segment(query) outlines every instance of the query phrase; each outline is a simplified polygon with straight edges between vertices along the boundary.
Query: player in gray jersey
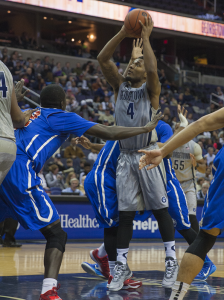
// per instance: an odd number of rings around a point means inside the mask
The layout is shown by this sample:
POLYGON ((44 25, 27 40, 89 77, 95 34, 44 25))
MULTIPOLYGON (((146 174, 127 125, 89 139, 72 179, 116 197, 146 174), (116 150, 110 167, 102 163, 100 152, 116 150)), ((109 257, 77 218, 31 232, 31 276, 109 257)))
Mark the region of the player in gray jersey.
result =
POLYGON ((1 139, 0 146, 0 185, 10 169, 16 157, 16 149, 14 132, 14 128, 22 128, 25 124, 25 117, 18 105, 14 88, 13 83, 13 79, 11 74, 9 70, 4 63, 0 61, 0 141, 1 139))
MULTIPOLYGON (((133 231, 133 221, 136 211, 151 210, 158 222, 161 235, 163 240, 166 244, 166 264, 168 267, 165 271, 170 273, 170 286, 174 282, 177 275, 178 267, 175 251, 174 233, 172 220, 168 212, 168 201, 166 191, 166 177, 163 162, 152 172, 148 172, 146 168, 140 173, 138 165, 141 154, 137 152, 142 147, 146 149, 157 149, 157 136, 155 130, 135 138, 130 138, 120 141, 120 149, 121 153, 118 161, 116 179, 119 215, 119 225, 117 237, 117 260, 115 263, 115 275, 109 287, 110 290, 116 291, 122 288, 125 277, 125 272, 127 264, 127 256, 133 231)), ((124 38, 129 36, 123 25, 119 33, 110 40, 102 50, 98 56, 98 60, 100 64, 103 74, 114 89, 116 105, 115 114, 116 124, 129 127, 140 126, 150 121, 153 115, 157 114, 159 107, 159 96, 161 91, 161 87, 157 73, 157 62, 149 41, 149 37, 153 28, 153 22, 151 17, 145 19, 145 26, 141 22, 142 28, 142 40, 134 44, 131 60, 124 75, 119 74, 116 66, 110 59, 117 47, 124 38), (143 44, 143 51, 144 55, 142 55, 142 42, 143 44)))
MULTIPOLYGON (((204 174, 206 170, 206 165, 204 162, 202 155, 202 150, 200 146, 192 140, 186 144, 178 148, 173 152, 172 159, 173 167, 175 171, 177 179, 178 179, 185 193, 187 201, 191 226, 198 234, 199 230, 199 225, 196 217, 197 201, 196 184, 195 173, 196 173, 195 169, 204 174)), ((177 130, 179 126, 177 123, 175 130, 177 130)))

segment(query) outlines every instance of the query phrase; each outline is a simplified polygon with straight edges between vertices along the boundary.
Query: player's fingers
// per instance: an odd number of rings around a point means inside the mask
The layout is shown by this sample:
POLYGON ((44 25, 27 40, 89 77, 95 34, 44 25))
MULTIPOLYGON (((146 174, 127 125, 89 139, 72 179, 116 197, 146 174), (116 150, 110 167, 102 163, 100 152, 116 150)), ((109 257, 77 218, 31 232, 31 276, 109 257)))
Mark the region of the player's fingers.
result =
POLYGON ((29 92, 31 91, 29 90, 24 90, 26 91, 22 94, 22 98, 23 97, 29 92))
POLYGON ((144 25, 141 21, 140 19, 139 21, 140 24, 143 28, 144 25))
POLYGON ((147 166, 147 170, 150 170, 156 167, 158 165, 152 164, 148 167, 147 166))
MULTIPOLYGON (((138 150, 139 154, 140 153, 148 154, 148 151, 143 149, 138 150)), ((142 157, 141 156, 141 158, 142 158, 142 157)))
POLYGON ((134 38, 133 43, 133 48, 135 48, 136 43, 135 42, 136 40, 134 38))
POLYGON ((148 17, 145 17, 145 26, 148 27, 148 17))
POLYGON ((136 42, 136 47, 139 47, 139 37, 136 42))
POLYGON ((141 37, 140 42, 140 43, 139 47, 142 48, 143 46, 143 41, 141 37))
POLYGON ((185 108, 185 114, 184 115, 186 119, 188 112, 185 108))

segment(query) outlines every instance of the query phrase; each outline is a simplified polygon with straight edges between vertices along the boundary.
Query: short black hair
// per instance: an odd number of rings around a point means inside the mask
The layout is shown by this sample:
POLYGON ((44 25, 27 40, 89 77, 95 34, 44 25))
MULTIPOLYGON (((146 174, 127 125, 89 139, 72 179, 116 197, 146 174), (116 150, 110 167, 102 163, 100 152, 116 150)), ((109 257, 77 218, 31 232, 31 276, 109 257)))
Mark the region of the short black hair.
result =
POLYGON ((84 167, 88 167, 87 166, 91 167, 91 164, 89 162, 85 162, 84 165, 84 167))
POLYGON ((40 98, 41 106, 47 108, 56 108, 61 109, 62 107, 61 101, 62 102, 66 101, 65 100, 65 93, 63 89, 59 85, 53 84, 51 84, 47 86, 41 91, 40 98))

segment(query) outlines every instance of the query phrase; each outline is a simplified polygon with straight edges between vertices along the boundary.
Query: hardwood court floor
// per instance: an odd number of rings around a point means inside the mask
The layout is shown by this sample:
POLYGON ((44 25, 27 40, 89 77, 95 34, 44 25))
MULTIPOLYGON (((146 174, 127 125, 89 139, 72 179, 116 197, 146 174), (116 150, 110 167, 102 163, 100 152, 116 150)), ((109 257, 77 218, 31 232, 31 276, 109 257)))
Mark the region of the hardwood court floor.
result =
MULTIPOLYGON (((143 287, 135 291, 128 292, 122 291, 117 294, 109 295, 106 286, 106 282, 92 276, 86 275, 81 268, 81 263, 85 261, 92 263, 89 254, 90 250, 96 248, 99 244, 91 243, 73 243, 67 245, 60 273, 59 280, 63 285, 59 293, 63 300, 102 298, 107 300, 138 299, 142 298, 151 299, 169 299, 170 290, 166 290, 161 287, 161 281, 163 277, 165 255, 162 243, 132 243, 128 257, 128 262, 130 267, 134 272, 135 276, 143 281, 143 287)), ((20 299, 33 300, 38 299, 43 278, 43 259, 45 244, 24 244, 22 247, 17 249, 0 247, 0 299, 20 299)), ((204 283, 193 285, 186 300, 201 299, 216 299, 214 300, 224 299, 224 267, 224 242, 217 242, 213 249, 210 251, 209 256, 217 267, 217 271, 209 277, 208 283, 204 283)), ((176 251, 179 263, 187 247, 187 243, 176 243, 176 251)))

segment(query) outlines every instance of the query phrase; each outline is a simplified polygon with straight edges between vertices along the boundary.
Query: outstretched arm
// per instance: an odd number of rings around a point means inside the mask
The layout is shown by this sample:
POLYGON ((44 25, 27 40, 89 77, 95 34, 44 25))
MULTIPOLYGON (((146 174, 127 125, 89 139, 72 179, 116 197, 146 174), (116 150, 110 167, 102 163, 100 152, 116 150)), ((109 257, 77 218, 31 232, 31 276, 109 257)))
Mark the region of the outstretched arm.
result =
POLYGON ((213 113, 208 115, 207 115, 192 123, 188 126, 182 131, 178 134, 170 141, 163 146, 160 150, 155 150, 149 151, 141 150, 145 155, 141 157, 140 164, 140 169, 147 165, 152 164, 147 168, 150 169, 156 167, 167 154, 173 151, 177 148, 183 145, 188 142, 201 133, 205 131, 213 131, 224 127, 224 108, 223 108, 213 113))
POLYGON ((121 30, 106 44, 99 54, 97 58, 99 62, 103 74, 108 82, 113 88, 115 92, 117 92, 121 83, 124 81, 124 77, 120 74, 119 75, 118 70, 115 64, 110 60, 117 47, 125 37, 129 37, 123 25, 121 30))
POLYGON ((91 143, 89 139, 83 136, 75 138, 76 142, 76 144, 81 144, 84 148, 88 149, 92 149, 99 152, 104 146, 104 144, 101 144, 91 143))
POLYGON ((154 116, 152 120, 147 124, 143 127, 130 127, 112 126, 110 127, 102 125, 99 124, 92 127, 85 132, 90 135, 91 135, 107 140, 119 140, 124 139, 144 133, 151 132, 156 126, 159 120, 163 117, 160 112, 160 114, 154 116))
POLYGON ((151 17, 145 17, 145 25, 140 21, 139 21, 142 27, 142 31, 141 35, 143 42, 143 53, 145 69, 147 74, 147 80, 146 78, 147 87, 150 98, 150 100, 154 109, 158 109, 159 105, 159 96, 161 92, 161 86, 159 80, 159 78, 157 72, 157 61, 149 40, 153 27, 154 23, 151 17))

